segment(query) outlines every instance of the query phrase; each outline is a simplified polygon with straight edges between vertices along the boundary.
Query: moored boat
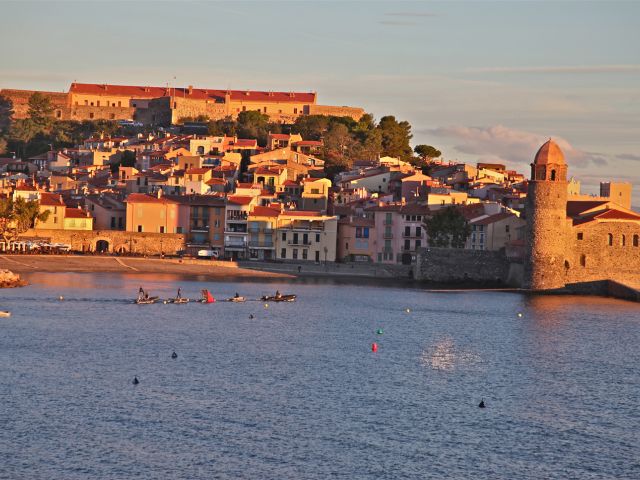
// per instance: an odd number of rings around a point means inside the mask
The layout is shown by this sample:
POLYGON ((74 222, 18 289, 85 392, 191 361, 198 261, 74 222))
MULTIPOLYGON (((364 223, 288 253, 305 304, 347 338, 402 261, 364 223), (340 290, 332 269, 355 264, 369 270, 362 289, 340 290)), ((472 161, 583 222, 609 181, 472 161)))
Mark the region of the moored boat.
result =
POLYGON ((296 299, 298 297, 294 294, 289 294, 287 295, 283 295, 265 296, 261 297, 261 300, 265 301, 282 302, 294 302, 296 299))
POLYGON ((229 302, 241 303, 246 301, 245 297, 241 296, 235 296, 228 299, 226 300, 229 302))
POLYGON ((4 318, 9 317, 11 316, 11 312, 7 311, 0 311, 0 318, 4 318))
POLYGON ((201 297, 198 301, 198 302, 203 303, 215 303, 215 299, 211 293, 207 289, 203 289, 201 292, 201 297))
POLYGON ((189 302, 191 300, 188 298, 182 298, 184 297, 176 298, 178 297, 174 298, 168 299, 164 302, 166 303, 175 304, 184 304, 189 302))
POLYGON ((151 297, 147 296, 145 297, 141 297, 135 300, 136 305, 137 304, 152 304, 159 300, 157 299, 160 297, 155 296, 151 297))

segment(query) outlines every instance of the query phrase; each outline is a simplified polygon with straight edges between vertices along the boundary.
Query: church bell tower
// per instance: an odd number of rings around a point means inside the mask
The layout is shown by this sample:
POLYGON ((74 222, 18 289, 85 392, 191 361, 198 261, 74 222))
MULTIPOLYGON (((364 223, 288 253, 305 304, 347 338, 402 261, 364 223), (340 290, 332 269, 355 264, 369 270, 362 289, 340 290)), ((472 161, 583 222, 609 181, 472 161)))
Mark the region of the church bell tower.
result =
POLYGON ((565 257, 567 237, 566 209, 567 205, 567 168, 562 151, 557 144, 550 139, 540 147, 531 166, 531 178, 529 183, 525 210, 527 226, 526 246, 524 272, 524 288, 540 291, 565 287, 565 257))

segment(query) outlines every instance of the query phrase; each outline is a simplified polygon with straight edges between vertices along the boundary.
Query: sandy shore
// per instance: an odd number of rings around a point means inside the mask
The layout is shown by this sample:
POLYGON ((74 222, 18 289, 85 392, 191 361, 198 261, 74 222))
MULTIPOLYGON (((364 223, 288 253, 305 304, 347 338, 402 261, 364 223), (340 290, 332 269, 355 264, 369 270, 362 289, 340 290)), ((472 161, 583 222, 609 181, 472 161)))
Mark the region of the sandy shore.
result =
POLYGON ((46 255, 0 255, 0 268, 4 268, 20 274, 31 274, 41 272, 110 272, 152 274, 201 275, 211 278, 294 278, 295 275, 283 273, 252 270, 238 267, 234 262, 216 262, 200 260, 187 260, 148 258, 97 256, 78 256, 70 255, 66 256, 46 255))

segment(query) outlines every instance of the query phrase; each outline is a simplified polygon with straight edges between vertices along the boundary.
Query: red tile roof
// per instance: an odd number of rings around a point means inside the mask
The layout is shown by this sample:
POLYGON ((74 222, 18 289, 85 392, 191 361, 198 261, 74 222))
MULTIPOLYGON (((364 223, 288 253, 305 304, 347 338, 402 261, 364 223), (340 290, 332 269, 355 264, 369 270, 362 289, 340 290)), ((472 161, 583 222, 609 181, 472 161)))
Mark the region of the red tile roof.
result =
POLYGON ((208 168, 203 168, 191 168, 186 171, 185 174, 198 175, 202 175, 207 173, 211 170, 208 168))
POLYGON ((296 146, 323 146, 323 142, 321 141, 305 140, 307 141, 302 141, 294 142, 293 145, 296 146))
POLYGON ((574 226, 596 221, 629 221, 640 222, 640 215, 633 212, 626 212, 613 208, 592 213, 580 218, 575 218, 573 224, 574 226))
POLYGON ((260 206, 255 206, 252 211, 250 215, 257 216, 262 216, 271 217, 278 216, 281 212, 277 209, 268 207, 260 206))
POLYGON ((277 140, 288 140, 290 139, 290 135, 288 134, 282 134, 272 133, 274 134, 270 134, 270 138, 277 140))
POLYGON ((81 209, 75 208, 66 208, 65 211, 65 217, 68 218, 86 218, 90 217, 87 212, 81 209))
POLYGON ((581 201, 569 200, 567 203, 567 216, 572 217, 576 217, 585 212, 592 209, 599 207, 603 207, 609 202, 605 201, 599 201, 595 200, 591 201, 581 201))
POLYGON ((64 206, 64 203, 62 199, 61 195, 57 194, 47 193, 44 192, 40 194, 40 202, 39 202, 41 206, 64 206))
POLYGON ((246 147, 250 147, 254 148, 257 147, 257 140, 255 139, 239 139, 231 146, 246 147))
POLYGON ((127 196, 125 201, 128 203, 145 203, 168 204, 173 204, 178 203, 170 199, 163 196, 159 198, 157 196, 137 193, 132 193, 127 196))
POLYGON ((274 102, 305 103, 315 103, 316 93, 290 92, 279 92, 236 90, 206 89, 192 88, 194 89, 139 86, 134 86, 103 84, 72 83, 69 92, 77 94, 112 96, 121 96, 133 98, 144 98, 149 99, 167 96, 173 96, 179 98, 184 98, 215 101, 219 103, 224 102, 227 92, 232 100, 237 101, 270 103, 274 102))
POLYGON ((234 195, 228 197, 228 202, 233 204, 240 205, 248 205, 253 201, 255 197, 249 196, 234 195))

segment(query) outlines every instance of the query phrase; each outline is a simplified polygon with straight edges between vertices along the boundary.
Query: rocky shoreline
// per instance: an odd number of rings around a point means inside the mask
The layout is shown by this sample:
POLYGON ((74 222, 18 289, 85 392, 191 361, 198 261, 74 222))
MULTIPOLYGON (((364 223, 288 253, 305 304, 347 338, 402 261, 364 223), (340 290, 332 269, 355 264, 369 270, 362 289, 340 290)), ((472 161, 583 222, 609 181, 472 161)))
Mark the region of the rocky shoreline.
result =
POLYGON ((22 279, 19 275, 9 270, 5 269, 0 269, 0 288, 10 288, 21 287, 27 285, 27 282, 22 279))

